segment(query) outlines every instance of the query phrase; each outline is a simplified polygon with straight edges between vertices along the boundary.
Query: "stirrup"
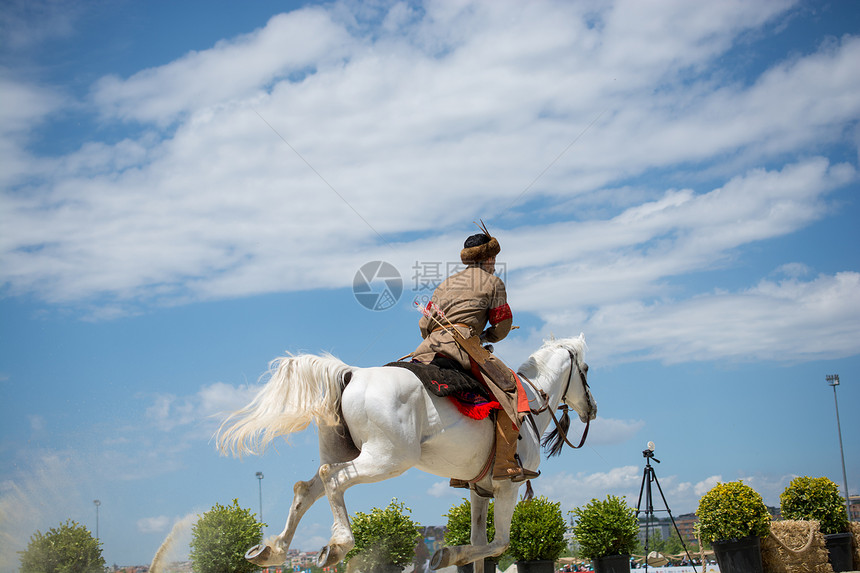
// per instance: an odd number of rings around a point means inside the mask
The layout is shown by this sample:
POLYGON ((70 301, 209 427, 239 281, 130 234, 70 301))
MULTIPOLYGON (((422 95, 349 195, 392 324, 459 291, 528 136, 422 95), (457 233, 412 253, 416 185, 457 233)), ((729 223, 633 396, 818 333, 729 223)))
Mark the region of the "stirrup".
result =
POLYGON ((539 477, 541 471, 535 471, 529 470, 525 468, 521 468, 520 473, 516 476, 511 478, 511 482, 518 483, 539 477))
POLYGON ((516 483, 527 480, 536 478, 540 475, 540 471, 535 471, 525 468, 522 462, 518 453, 514 453, 514 457, 520 469, 519 475, 515 478, 512 478, 512 482, 516 483))
POLYGON ((455 478, 451 478, 449 484, 450 487, 455 488, 470 489, 470 484, 468 481, 462 480, 455 478))
POLYGON ((505 468, 503 475, 496 475, 494 472, 493 479, 498 480, 510 479, 512 482, 517 483, 531 479, 537 478, 540 474, 540 472, 526 469, 523 465, 518 453, 514 453, 514 459, 517 465, 511 465, 505 468))
POLYGON ((541 472, 537 472, 517 466, 506 468, 501 475, 494 473, 492 479, 498 481, 509 479, 514 483, 518 483, 529 479, 533 479, 539 476, 541 472))

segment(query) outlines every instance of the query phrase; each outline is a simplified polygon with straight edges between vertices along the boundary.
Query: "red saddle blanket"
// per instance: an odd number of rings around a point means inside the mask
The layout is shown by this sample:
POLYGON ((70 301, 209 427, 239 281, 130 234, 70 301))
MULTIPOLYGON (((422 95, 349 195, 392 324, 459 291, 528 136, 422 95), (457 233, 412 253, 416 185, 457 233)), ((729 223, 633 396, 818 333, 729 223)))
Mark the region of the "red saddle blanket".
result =
POLYGON ((406 368, 419 378, 429 393, 450 399, 462 414, 472 419, 481 420, 487 418, 492 410, 501 408, 500 404, 490 394, 484 384, 473 377, 470 373, 458 368, 442 368, 435 364, 425 364, 417 362, 392 362, 384 366, 406 368))

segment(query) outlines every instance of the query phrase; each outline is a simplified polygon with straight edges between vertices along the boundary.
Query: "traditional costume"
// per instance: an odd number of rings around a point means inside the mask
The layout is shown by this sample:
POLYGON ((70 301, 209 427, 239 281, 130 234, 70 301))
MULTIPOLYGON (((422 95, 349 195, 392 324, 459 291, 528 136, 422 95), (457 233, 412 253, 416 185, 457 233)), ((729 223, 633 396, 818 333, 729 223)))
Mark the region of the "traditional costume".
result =
MULTIPOLYGON (((454 338, 449 329, 454 329, 466 340, 479 336, 481 342, 496 342, 505 338, 512 328, 512 312, 507 302, 505 286, 502 280, 493 273, 495 257, 500 251, 500 244, 486 232, 470 236, 465 242, 460 259, 468 268, 449 277, 436 288, 423 316, 418 322, 423 341, 413 353, 413 361, 443 365, 447 361, 453 361, 485 383, 501 406, 496 415, 495 430, 496 451, 492 479, 510 479, 520 481, 537 477, 538 473, 521 467, 516 452, 520 424, 530 407, 515 374, 501 361, 490 353, 484 360, 492 363, 490 368, 478 363, 454 338), (497 373, 491 377, 488 372, 497 373)), ((451 479, 452 487, 468 487, 468 483, 461 480, 451 479)))

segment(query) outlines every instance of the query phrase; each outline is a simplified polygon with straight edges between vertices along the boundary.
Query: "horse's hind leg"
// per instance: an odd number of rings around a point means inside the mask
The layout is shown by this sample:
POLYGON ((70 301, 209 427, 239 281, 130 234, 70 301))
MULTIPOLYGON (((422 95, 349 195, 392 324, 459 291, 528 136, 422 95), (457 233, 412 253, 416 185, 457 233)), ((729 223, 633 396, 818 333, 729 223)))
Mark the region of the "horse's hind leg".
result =
POLYGON ((297 481, 294 486, 294 496, 284 530, 275 539, 271 545, 261 544, 252 548, 245 554, 245 558, 252 563, 262 567, 283 565, 286 560, 286 554, 301 518, 306 512, 324 493, 324 487, 317 472, 310 481, 297 481))
POLYGON ((311 480, 307 481, 298 481, 294 486, 294 497, 290 509, 285 527, 281 534, 277 537, 275 542, 286 552, 289 548, 298 525, 303 516, 312 505, 324 495, 325 491, 322 482, 317 472, 311 480))
MULTIPOLYGON (((309 481, 297 481, 294 486, 294 496, 284 530, 274 541, 271 546, 259 545, 248 551, 245 556, 247 560, 262 567, 282 565, 286 560, 286 553, 289 548, 299 523, 306 511, 325 494, 325 488, 318 472, 309 481)), ((340 426, 321 426, 318 430, 321 461, 325 463, 344 462, 355 458, 359 453, 344 427, 340 426)))
POLYGON ((322 568, 337 564, 354 546, 355 542, 350 525, 347 511, 344 501, 344 491, 355 484, 378 482, 401 474, 414 464, 416 460, 407 455, 400 456, 398 460, 383 454, 373 454, 370 447, 366 447, 359 457, 352 462, 333 464, 325 464, 320 467, 319 474, 322 479, 331 507, 334 519, 332 527, 332 536, 327 546, 323 547, 318 556, 317 565, 322 568))

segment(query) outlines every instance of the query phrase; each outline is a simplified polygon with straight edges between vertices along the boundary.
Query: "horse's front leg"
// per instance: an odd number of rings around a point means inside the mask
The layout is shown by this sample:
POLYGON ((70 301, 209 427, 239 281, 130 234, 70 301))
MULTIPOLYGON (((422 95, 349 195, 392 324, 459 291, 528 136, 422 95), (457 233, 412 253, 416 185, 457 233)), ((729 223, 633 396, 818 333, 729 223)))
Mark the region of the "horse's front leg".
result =
MULTIPOLYGON (((486 546, 488 544, 487 525, 489 502, 487 498, 477 495, 473 489, 470 496, 471 498, 471 525, 470 542, 473 548, 486 546)), ((473 562, 473 569, 474 573, 484 573, 485 560, 482 558, 473 562)))
POLYGON ((438 569, 452 565, 462 566, 472 562, 475 573, 483 573, 483 557, 488 545, 486 528, 489 500, 476 494, 474 489, 471 493, 470 506, 471 510, 470 519, 471 523, 470 534, 470 545, 464 545, 448 547, 443 547, 435 552, 431 559, 431 569, 438 569))
POLYGON ((286 560, 286 554, 301 518, 306 512, 325 492, 321 479, 317 473, 310 481, 297 481, 294 486, 294 496, 284 530, 270 544, 263 544, 252 547, 245 555, 245 559, 261 567, 276 566, 284 564, 286 560))
POLYGON ((495 523, 495 536, 493 542, 487 543, 486 524, 488 500, 479 496, 473 492, 471 498, 472 514, 472 524, 471 545, 444 547, 436 552, 431 559, 431 568, 438 569, 453 565, 464 565, 473 561, 475 567, 483 567, 483 559, 489 557, 496 557, 502 554, 508 547, 510 536, 510 524, 516 500, 518 485, 509 481, 497 482, 494 493, 495 497, 494 517, 495 523))
POLYGON ((521 484, 510 482, 512 481, 504 481, 495 489, 494 517, 495 533, 493 541, 488 544, 489 557, 497 557, 503 554, 508 548, 510 541, 511 522, 515 506, 517 502, 517 494, 521 484))

